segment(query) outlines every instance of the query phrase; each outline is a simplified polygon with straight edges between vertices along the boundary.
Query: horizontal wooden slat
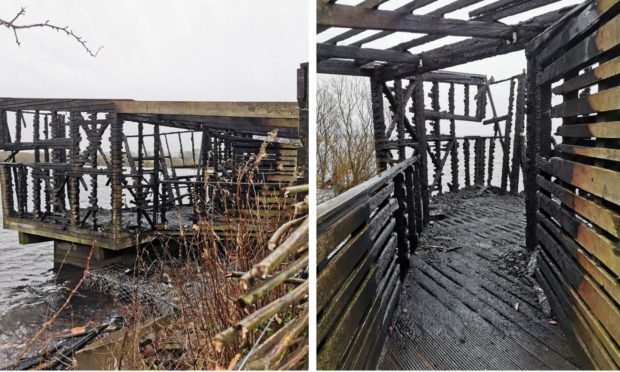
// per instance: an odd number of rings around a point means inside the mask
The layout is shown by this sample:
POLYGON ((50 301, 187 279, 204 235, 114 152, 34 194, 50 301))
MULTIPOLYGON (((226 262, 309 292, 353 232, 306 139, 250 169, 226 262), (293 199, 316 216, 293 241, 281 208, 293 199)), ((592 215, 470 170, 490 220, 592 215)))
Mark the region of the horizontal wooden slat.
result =
POLYGON ((556 87, 552 90, 554 94, 565 94, 571 92, 593 85, 610 78, 620 75, 620 57, 616 57, 616 58, 601 64, 595 68, 587 71, 574 78, 567 80, 561 85, 556 87))
POLYGON ((565 182, 582 189, 613 203, 620 205, 620 188, 616 186, 620 185, 620 172, 615 171, 599 167, 587 165, 563 159, 557 157, 553 157, 548 161, 541 159, 539 162, 539 168, 546 173, 560 179, 565 182))
POLYGON ((569 213, 559 205, 542 194, 538 194, 538 199, 540 208, 555 219, 559 221, 567 235, 573 239, 592 255, 596 257, 599 261, 616 275, 620 277, 620 252, 618 249, 618 244, 601 235, 569 213))
POLYGON ((560 227, 547 218, 539 212, 538 215, 540 226, 544 227, 545 231, 561 244, 564 255, 569 256, 579 264, 581 268, 587 272, 609 295, 613 299, 620 305, 620 284, 617 278, 613 276, 610 272, 598 263, 597 259, 583 249, 572 239, 563 232, 560 227))
POLYGON ((586 124, 579 124, 563 125, 558 128, 556 134, 563 137, 584 138, 594 137, 603 138, 620 138, 620 121, 611 121, 609 122, 605 122, 586 124))
POLYGON ((581 146, 566 144, 560 144, 556 146, 556 149, 566 153, 601 159, 605 160, 616 161, 616 162, 620 161, 620 149, 614 149, 601 147, 581 146))
POLYGON ((556 59, 539 74, 537 81, 539 85, 545 84, 553 81, 565 74, 583 67, 588 64, 594 62, 602 53, 610 50, 620 44, 620 15, 616 15, 613 19, 606 23, 593 33, 556 59))
MULTIPOLYGON (((612 88, 595 93, 584 97, 566 101, 561 104, 554 106, 551 111, 552 117, 568 117, 580 115, 585 115, 615 110, 620 109, 620 85, 612 88)), ((620 26, 618 31, 620 35, 620 26)))
POLYGON ((565 205, 579 214, 586 219, 597 225, 616 237, 620 239, 620 214, 610 210, 570 191, 557 184, 550 181, 539 175, 537 177, 537 184, 542 188, 560 200, 565 205))

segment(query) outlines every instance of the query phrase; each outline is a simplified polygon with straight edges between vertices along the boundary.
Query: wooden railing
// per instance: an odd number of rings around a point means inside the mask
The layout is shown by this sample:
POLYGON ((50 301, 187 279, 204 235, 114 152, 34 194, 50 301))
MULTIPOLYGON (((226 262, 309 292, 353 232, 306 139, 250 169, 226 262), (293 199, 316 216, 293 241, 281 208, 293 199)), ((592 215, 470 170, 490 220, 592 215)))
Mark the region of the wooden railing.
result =
POLYGON ((423 223, 422 216, 421 190, 417 156, 397 164, 369 180, 318 206, 317 213, 317 284, 318 358, 317 365, 319 369, 373 369, 376 365, 398 297, 401 282, 409 267, 409 253, 415 249, 423 223))

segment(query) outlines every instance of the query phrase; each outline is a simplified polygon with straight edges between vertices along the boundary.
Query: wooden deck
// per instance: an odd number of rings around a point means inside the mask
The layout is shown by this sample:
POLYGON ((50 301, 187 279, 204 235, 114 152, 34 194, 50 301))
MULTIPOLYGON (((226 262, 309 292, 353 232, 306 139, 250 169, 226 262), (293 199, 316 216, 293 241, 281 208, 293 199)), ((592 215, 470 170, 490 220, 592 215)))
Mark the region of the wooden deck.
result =
POLYGON ((530 255, 524 248, 525 211, 522 198, 514 196, 487 195, 479 196, 472 192, 462 191, 458 194, 447 194, 436 198, 431 205, 436 207, 437 220, 424 231, 418 251, 412 257, 412 267, 405 281, 391 331, 385 343, 379 366, 380 369, 576 369, 590 367, 585 358, 572 347, 551 314, 540 287, 531 275, 530 255))

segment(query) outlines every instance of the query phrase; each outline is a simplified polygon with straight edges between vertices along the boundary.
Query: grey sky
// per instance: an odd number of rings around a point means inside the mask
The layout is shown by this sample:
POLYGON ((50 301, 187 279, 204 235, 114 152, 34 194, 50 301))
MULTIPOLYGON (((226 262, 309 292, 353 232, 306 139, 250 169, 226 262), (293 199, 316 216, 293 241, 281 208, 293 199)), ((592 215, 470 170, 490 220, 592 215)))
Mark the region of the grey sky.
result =
POLYGON ((97 0, 93 1, 71 0, 48 1, 38 0, 3 0, 0 9, 0 18, 11 19, 23 5, 28 9, 21 22, 28 23, 47 20, 61 26, 69 25, 76 33, 85 38, 93 49, 104 46, 98 57, 92 58, 74 41, 59 33, 38 29, 22 31, 19 35, 23 46, 17 47, 12 32, 0 27, 0 48, 1 52, 0 97, 102 98, 123 98, 151 100, 272 101, 296 101, 296 69, 300 63, 308 61, 308 4, 306 0, 205 0, 143 0, 125 1, 97 0))

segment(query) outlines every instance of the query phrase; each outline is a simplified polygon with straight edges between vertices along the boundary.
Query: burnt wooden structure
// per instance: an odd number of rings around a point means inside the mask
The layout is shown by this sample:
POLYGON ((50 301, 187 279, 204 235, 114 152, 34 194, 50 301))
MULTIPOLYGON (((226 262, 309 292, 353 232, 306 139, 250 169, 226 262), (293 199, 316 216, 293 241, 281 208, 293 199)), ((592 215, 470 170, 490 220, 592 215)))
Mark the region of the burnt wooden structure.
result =
MULTIPOLYGON (((526 21, 504 23, 510 17, 557 1, 499 0, 479 7, 480 0, 458 0, 434 8, 433 0, 413 0, 393 7, 389 0, 364 0, 355 5, 345 5, 336 0, 319 0, 317 6, 317 72, 364 77, 370 80, 378 177, 318 207, 318 368, 376 368, 396 303, 407 272, 424 266, 410 264, 419 258, 410 258, 433 216, 432 197, 473 185, 483 190, 493 185, 500 194, 516 194, 524 188, 526 215, 523 244, 532 252, 540 249, 538 278, 553 302, 556 315, 577 353, 584 351, 593 367, 617 367, 618 340, 613 332, 620 322, 617 267, 620 263, 617 226, 618 158, 614 152, 619 147, 615 129, 619 98, 615 89, 618 81, 617 44, 620 29, 617 24, 618 0, 592 0, 540 14, 526 21), (499 80, 482 75, 449 72, 449 67, 525 49, 529 60, 525 73, 499 80), (492 126, 492 135, 482 136, 456 135, 462 128, 475 123, 492 126), (508 91, 508 102, 496 102, 491 91, 500 85, 508 91), (448 36, 461 36, 464 40, 437 47, 430 43, 448 36), (552 135, 552 116, 564 121, 557 131, 560 141, 552 135), (467 8, 469 19, 450 18, 451 13, 467 8), (562 96, 566 103, 551 107, 552 94, 562 96), (398 268, 384 267, 391 256, 398 268), (496 109, 506 103, 506 115, 496 109), (456 96, 463 97, 463 105, 456 105, 456 96), (385 109, 389 108, 391 117, 386 120, 385 109)), ((557 363, 530 364, 537 367, 589 366, 574 358, 567 364, 557 363)), ((500 357, 494 367, 511 366, 500 357)), ((570 357, 563 348, 562 357, 570 357)), ((476 368, 488 368, 484 362, 476 368)))
POLYGON ((300 134, 307 133, 307 63, 299 69, 298 80, 300 85, 299 102, 182 102, 109 100, 0 98, 0 149, 3 153, 0 165, 0 179, 4 228, 19 231, 21 244, 53 239, 59 261, 66 255, 69 263, 79 264, 85 259, 76 248, 98 242, 94 261, 102 262, 117 256, 117 252, 152 241, 157 234, 192 234, 192 226, 207 216, 213 223, 213 228, 223 237, 233 233, 237 224, 249 223, 251 217, 271 216, 282 210, 281 187, 303 182, 308 163, 298 163, 299 152, 307 152, 307 140, 300 142, 300 134), (229 210, 236 211, 231 219, 229 210), (240 194, 249 196, 235 199, 240 194))

